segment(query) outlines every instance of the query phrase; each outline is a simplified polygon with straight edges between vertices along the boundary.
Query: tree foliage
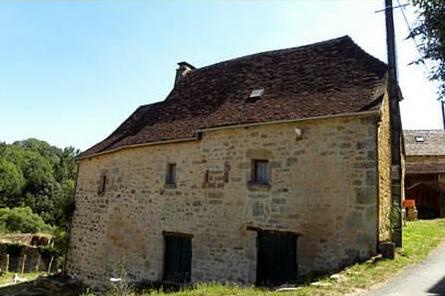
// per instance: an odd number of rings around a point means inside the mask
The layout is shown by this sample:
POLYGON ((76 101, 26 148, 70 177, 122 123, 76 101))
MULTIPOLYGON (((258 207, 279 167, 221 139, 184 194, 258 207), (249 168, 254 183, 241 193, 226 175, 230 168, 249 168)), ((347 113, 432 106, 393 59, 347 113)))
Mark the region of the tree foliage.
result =
POLYGON ((413 4, 417 9, 418 17, 417 23, 410 33, 409 37, 420 40, 419 48, 423 56, 416 63, 423 63, 426 61, 430 61, 434 63, 431 73, 430 79, 438 81, 440 84, 440 88, 439 93, 442 98, 445 97, 445 0, 412 0, 413 4))
POLYGON ((0 228, 8 232, 22 232, 26 233, 47 232, 50 230, 50 226, 47 225, 40 216, 32 212, 31 208, 27 207, 19 207, 15 208, 0 208, 0 228))
POLYGON ((29 207, 33 212, 38 214, 47 223, 54 225, 65 225, 69 222, 67 216, 72 206, 74 194, 74 186, 76 171, 75 157, 79 154, 79 151, 73 147, 69 147, 62 149, 52 146, 45 142, 34 139, 21 140, 10 144, 0 143, 0 207, 29 207))
POLYGON ((14 201, 12 199, 21 193, 23 189, 25 184, 25 180, 22 172, 20 168, 13 163, 5 159, 0 159, 0 205, 6 205, 14 201))

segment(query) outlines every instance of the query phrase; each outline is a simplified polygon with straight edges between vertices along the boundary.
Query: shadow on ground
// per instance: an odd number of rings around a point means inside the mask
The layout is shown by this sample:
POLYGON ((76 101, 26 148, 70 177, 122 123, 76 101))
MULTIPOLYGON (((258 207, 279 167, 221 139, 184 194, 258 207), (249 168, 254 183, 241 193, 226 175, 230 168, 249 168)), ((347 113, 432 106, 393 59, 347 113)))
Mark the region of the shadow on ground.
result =
POLYGON ((433 295, 445 295, 445 277, 444 277, 432 287, 427 291, 433 295))
POLYGON ((77 296, 81 294, 86 291, 86 287, 81 285, 79 282, 73 280, 59 275, 44 277, 40 277, 35 280, 21 283, 19 284, 3 287, 0 288, 0 295, 3 296, 72 296, 77 296))
MULTIPOLYGON (((52 275, 54 276, 40 277, 35 280, 9 286, 0 287, 0 296, 78 296, 88 291, 88 287, 73 279, 60 275, 52 275)), ((128 285, 137 292, 146 291, 162 291, 168 293, 173 293, 186 288, 191 289, 197 287, 192 284, 177 284, 161 282, 140 282, 128 285)), ((300 277, 297 281, 289 285, 289 287, 295 287, 303 284, 306 285, 328 278, 335 273, 330 273, 326 274, 309 274, 304 277, 300 277)), ((438 293, 436 295, 444 295, 445 287, 445 278, 431 289, 430 293, 438 293)), ((105 294, 104 290, 94 291, 99 295, 103 295, 105 294)), ((372 259, 373 263, 377 262, 381 259, 377 257, 372 259)), ((262 287, 266 289, 274 289, 278 287, 262 287)))
MULTIPOLYGON (((54 276, 40 277, 35 280, 25 282, 13 285, 2 287, 0 287, 0 296, 74 296, 78 296, 88 291, 88 287, 71 278, 59 275, 52 275, 54 276)), ((156 282, 141 282, 139 283, 131 284, 130 287, 136 291, 157 290, 161 290, 168 293, 171 292, 176 292, 185 287, 192 287, 187 285, 171 284, 156 282)), ((104 290, 94 291, 99 295, 103 295, 105 294, 104 290)))

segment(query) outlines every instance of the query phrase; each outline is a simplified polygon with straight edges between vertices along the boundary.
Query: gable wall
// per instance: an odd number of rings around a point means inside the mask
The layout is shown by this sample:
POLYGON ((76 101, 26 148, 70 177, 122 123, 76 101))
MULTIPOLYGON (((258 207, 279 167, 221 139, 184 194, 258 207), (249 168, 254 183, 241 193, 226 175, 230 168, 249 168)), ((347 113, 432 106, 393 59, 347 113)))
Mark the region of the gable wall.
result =
POLYGON ((212 280, 251 283, 256 279, 256 232, 247 230, 247 225, 268 230, 290 231, 299 233, 297 256, 300 274, 312 271, 326 271, 366 258, 376 252, 377 232, 377 138, 376 114, 360 117, 336 118, 204 132, 202 140, 129 149, 80 161, 76 199, 76 208, 73 219, 67 268, 69 274, 92 283, 106 282, 111 276, 119 276, 125 264, 129 280, 161 280, 164 249, 162 231, 182 232, 193 235, 192 281, 208 281, 212 280), (267 158, 270 162, 271 188, 248 186, 252 158, 267 158), (167 162, 177 163, 177 188, 166 188, 164 184, 167 162), (107 176, 107 192, 101 196, 97 194, 100 178, 104 172, 107 176), (302 139, 296 140, 294 128, 303 129, 302 139), (209 182, 205 183, 205 173, 209 170, 209 182), (224 179, 224 171, 228 171, 228 183, 224 179))

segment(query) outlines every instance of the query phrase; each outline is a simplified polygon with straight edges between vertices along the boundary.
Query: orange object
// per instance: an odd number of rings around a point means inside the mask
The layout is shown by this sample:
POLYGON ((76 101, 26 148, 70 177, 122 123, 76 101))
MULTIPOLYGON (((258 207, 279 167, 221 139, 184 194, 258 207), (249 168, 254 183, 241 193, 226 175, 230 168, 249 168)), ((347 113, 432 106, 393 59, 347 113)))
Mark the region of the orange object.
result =
POLYGON ((415 206, 415 200, 413 199, 405 199, 403 202, 403 207, 406 208, 414 208, 415 206))

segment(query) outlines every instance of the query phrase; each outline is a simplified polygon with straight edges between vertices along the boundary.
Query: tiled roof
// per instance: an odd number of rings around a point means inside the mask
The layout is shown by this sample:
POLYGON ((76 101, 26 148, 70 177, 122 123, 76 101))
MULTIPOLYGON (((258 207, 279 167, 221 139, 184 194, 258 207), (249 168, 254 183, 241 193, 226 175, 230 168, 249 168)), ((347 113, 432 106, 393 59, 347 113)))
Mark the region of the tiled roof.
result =
POLYGON ((405 147, 406 155, 423 155, 427 156, 438 155, 445 155, 445 130, 405 130, 404 135, 405 147), (423 138, 423 142, 421 141, 423 138))
POLYGON ((299 119, 365 111, 378 108, 384 89, 384 79, 387 67, 384 63, 366 53, 347 36, 304 46, 255 54, 222 62, 190 71, 170 93, 164 101, 139 107, 120 127, 107 138, 84 152, 81 156, 86 156, 130 145, 193 137, 196 130, 204 128, 291 119, 299 119), (264 88, 264 93, 259 100, 248 100, 251 90, 264 88))

